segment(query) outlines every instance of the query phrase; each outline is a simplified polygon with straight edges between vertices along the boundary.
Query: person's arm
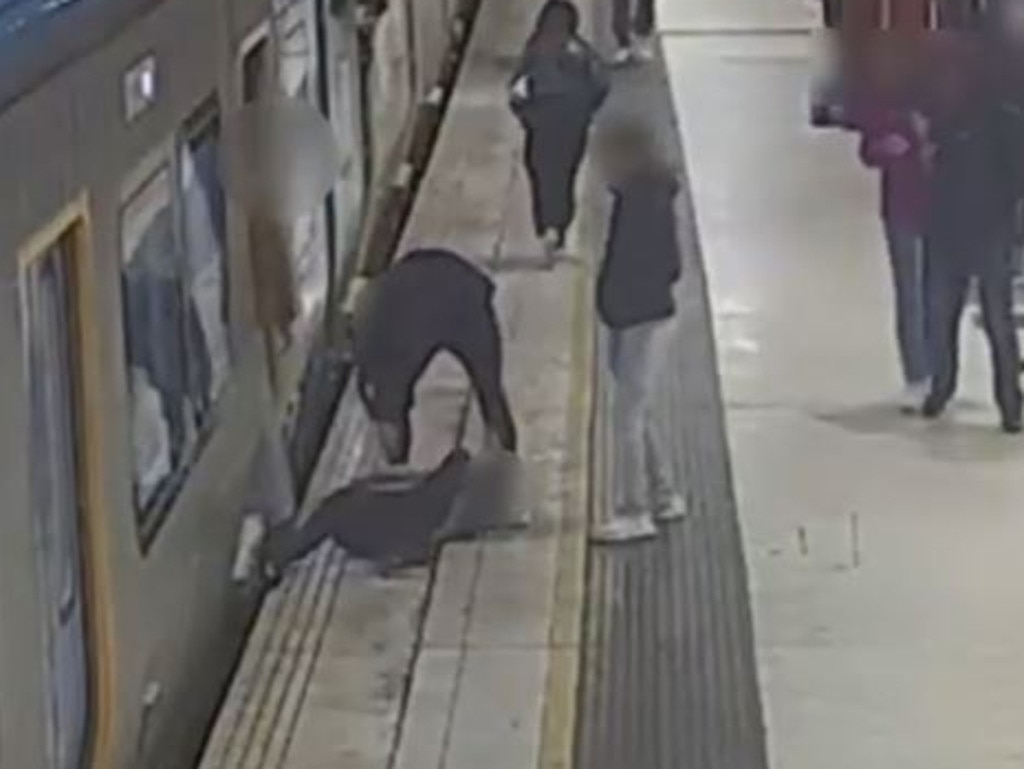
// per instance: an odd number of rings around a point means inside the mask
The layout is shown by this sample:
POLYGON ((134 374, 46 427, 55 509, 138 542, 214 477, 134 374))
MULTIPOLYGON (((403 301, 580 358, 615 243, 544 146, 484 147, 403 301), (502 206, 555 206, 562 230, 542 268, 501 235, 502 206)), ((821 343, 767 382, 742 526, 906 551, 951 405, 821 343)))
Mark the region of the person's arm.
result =
POLYGON ((509 107, 518 120, 525 125, 528 117, 528 112, 532 99, 532 84, 531 72, 533 65, 532 61, 533 57, 530 44, 528 43, 508 84, 508 93, 509 107))
POLYGON ((681 279, 683 270, 682 250, 679 244, 679 225, 676 202, 682 188, 681 173, 673 169, 666 181, 667 187, 667 194, 670 199, 669 204, 671 208, 672 216, 670 235, 672 239, 670 248, 665 251, 669 256, 668 272, 670 282, 674 284, 681 279))
POLYGON ((1015 105, 1003 104, 998 114, 1000 145, 995 155, 995 160, 999 165, 999 170, 1005 175, 1007 192, 1012 201, 1018 228, 1020 227, 1021 214, 1024 213, 1024 113, 1015 105))
POLYGON ((597 112, 604 104, 610 92, 611 84, 609 69, 602 57, 585 41, 581 41, 584 52, 591 91, 591 103, 593 112, 597 112))

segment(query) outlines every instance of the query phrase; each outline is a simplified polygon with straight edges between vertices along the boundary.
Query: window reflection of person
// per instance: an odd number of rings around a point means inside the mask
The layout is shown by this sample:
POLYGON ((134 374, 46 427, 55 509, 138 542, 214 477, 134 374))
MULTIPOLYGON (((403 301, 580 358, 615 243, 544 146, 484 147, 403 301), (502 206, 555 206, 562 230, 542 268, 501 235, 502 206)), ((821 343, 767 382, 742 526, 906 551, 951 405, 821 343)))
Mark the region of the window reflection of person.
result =
POLYGON ((144 233, 122 275, 128 336, 127 342, 129 366, 142 372, 159 395, 170 442, 171 466, 178 465, 187 441, 187 409, 192 395, 191 406, 197 414, 206 411, 211 373, 198 313, 190 294, 183 290, 176 268, 174 227, 170 210, 165 208, 154 219, 144 233))

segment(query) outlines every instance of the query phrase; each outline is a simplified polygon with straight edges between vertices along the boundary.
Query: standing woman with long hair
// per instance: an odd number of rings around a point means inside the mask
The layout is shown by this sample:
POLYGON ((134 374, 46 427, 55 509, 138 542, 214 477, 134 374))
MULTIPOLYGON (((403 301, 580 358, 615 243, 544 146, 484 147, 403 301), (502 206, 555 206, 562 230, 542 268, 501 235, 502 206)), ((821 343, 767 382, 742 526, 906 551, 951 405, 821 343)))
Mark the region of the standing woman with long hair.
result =
POLYGON ((605 66, 595 51, 579 34, 580 18, 578 8, 568 0, 550 0, 543 7, 511 84, 510 105, 525 130, 525 162, 530 184, 534 225, 550 264, 566 245, 566 234, 575 217, 575 185, 593 119, 607 97, 609 84, 605 66))

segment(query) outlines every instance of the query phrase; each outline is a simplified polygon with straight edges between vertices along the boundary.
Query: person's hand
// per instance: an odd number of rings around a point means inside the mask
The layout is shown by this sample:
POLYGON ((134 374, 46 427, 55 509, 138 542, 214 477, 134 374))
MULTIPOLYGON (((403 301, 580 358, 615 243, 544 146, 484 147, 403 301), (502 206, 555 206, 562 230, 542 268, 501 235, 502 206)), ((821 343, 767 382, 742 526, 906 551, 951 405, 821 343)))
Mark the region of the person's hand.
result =
POLYGON ((529 82, 527 77, 523 76, 518 79, 513 84, 510 91, 512 98, 519 101, 526 100, 529 96, 529 82))
POLYGON ((929 134, 930 124, 928 118, 922 113, 914 110, 910 115, 912 125, 916 133, 923 139, 927 139, 929 134))
POLYGON ((903 137, 897 134, 889 134, 880 140, 878 146, 881 151, 888 155, 898 157, 905 155, 911 149, 911 145, 909 141, 903 137))

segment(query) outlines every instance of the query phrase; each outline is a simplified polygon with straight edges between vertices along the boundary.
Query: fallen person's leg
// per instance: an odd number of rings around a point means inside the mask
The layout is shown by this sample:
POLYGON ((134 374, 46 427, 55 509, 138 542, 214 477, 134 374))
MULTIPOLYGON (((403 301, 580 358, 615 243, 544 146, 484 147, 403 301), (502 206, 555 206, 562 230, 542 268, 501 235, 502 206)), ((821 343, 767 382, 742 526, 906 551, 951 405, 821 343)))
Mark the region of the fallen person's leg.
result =
POLYGON ((358 480, 327 497, 300 527, 284 526, 269 535, 265 550, 268 575, 272 580, 281 574, 290 564, 302 559, 329 539, 354 557, 378 563, 411 565, 428 561, 463 483, 470 459, 466 451, 460 448, 455 450, 434 470, 426 474, 397 476, 393 474, 374 476, 358 480))

